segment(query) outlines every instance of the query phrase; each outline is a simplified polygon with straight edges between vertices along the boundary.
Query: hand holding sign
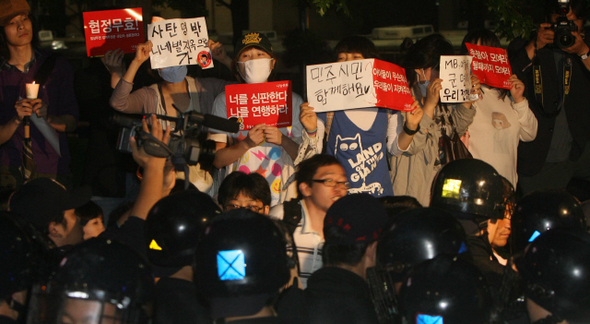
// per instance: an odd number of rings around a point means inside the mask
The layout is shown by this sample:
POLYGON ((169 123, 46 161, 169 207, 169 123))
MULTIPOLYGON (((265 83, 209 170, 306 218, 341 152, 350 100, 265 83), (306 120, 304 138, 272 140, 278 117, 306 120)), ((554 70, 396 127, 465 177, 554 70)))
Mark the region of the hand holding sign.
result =
POLYGON ((265 138, 264 132, 265 124, 258 124, 251 128, 248 132, 247 139, 246 139, 248 144, 250 148, 253 147, 257 146, 264 142, 265 138))
POLYGON ((142 64, 150 58, 150 53, 152 49, 153 45, 151 41, 147 41, 147 42, 139 44, 137 47, 136 54, 134 60, 141 65, 142 64))
POLYGON ((422 118, 424 114, 423 110, 418 103, 416 100, 412 106, 414 109, 406 113, 406 126, 411 130, 415 130, 417 129, 422 118))
POLYGON ((317 115, 315 112, 313 107, 309 106, 308 102, 304 103, 300 106, 300 114, 299 118, 301 123, 304 127, 305 129, 308 133, 312 133, 317 130, 317 115))
POLYGON ((517 76, 513 74, 508 80, 512 85, 510 89, 511 95, 515 102, 516 103, 518 103, 524 100, 524 96, 523 96, 525 88, 525 87, 524 83, 520 80, 519 80, 517 76))

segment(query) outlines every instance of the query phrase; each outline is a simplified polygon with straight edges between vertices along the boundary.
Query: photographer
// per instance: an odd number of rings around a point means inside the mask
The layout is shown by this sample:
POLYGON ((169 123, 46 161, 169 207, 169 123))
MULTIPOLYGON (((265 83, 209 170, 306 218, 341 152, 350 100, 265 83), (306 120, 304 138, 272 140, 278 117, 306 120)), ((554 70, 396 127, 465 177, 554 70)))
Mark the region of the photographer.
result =
POLYGON ((512 42, 508 51, 513 70, 526 86, 525 95, 533 112, 538 120, 538 130, 536 139, 530 142, 521 142, 518 148, 518 169, 520 190, 524 193, 543 188, 566 188, 572 178, 590 179, 590 149, 587 145, 590 138, 590 103, 587 99, 587 95, 590 90, 590 48, 584 40, 584 33, 582 29, 584 22, 585 2, 581 0, 553 0, 546 7, 547 23, 542 23, 531 41, 519 39, 512 42))

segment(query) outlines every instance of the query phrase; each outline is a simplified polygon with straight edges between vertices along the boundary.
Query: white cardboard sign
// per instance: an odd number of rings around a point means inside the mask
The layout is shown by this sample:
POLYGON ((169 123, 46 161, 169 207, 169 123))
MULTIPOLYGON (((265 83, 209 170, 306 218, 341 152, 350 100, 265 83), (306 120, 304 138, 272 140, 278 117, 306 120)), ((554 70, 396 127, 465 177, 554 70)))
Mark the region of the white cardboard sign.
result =
POLYGON ((208 69, 213 67, 213 62, 210 50, 208 46, 208 32, 206 22, 204 17, 197 18, 177 19, 162 20, 148 25, 148 30, 147 32, 148 40, 152 40, 153 46, 150 56, 152 69, 184 65, 194 65, 198 64, 204 69, 208 69))
POLYGON ((471 83, 471 65, 472 57, 468 55, 444 55, 440 57, 440 79, 442 79, 442 88, 440 91, 440 98, 442 103, 459 103, 471 101, 470 97, 471 83))

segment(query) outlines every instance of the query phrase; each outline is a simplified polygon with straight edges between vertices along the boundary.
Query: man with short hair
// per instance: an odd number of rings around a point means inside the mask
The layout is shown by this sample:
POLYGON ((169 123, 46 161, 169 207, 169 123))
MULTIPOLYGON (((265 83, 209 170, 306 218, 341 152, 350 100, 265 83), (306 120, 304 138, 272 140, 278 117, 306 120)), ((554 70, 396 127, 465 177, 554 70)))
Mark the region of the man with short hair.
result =
POLYGON ((272 208, 270 212, 271 217, 283 220, 292 234, 296 248, 299 262, 299 276, 303 289, 307 284, 307 279, 313 272, 322 267, 321 246, 324 241, 323 229, 326 213, 335 201, 347 194, 349 185, 345 171, 336 158, 329 155, 319 154, 299 163, 295 177, 298 184, 298 200, 292 200, 272 208))
POLYGON ((91 191, 89 187, 83 187, 72 190, 68 190, 62 185, 53 179, 47 178, 38 178, 29 182, 24 185, 12 195, 9 201, 9 210, 17 214, 19 214, 45 234, 53 241, 58 248, 75 245, 83 241, 83 230, 78 218, 75 214, 75 208, 80 207, 91 199, 91 191))
POLYGON ((323 230, 325 239, 322 256, 324 267, 316 272, 309 278, 307 288, 304 292, 306 309, 311 323, 379 323, 371 297, 369 287, 366 281, 367 269, 376 266, 376 260, 377 242, 388 220, 387 214, 381 203, 375 198, 367 194, 353 194, 344 197, 335 202, 326 213, 323 230))

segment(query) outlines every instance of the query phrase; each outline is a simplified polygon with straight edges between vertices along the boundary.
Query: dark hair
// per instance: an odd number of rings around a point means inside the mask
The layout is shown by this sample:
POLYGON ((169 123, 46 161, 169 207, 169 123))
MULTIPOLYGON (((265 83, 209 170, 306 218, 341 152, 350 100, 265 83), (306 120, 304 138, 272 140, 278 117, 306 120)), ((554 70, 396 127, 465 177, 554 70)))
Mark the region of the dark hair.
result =
POLYGON ((219 188, 217 201, 224 208, 229 201, 235 198, 240 194, 242 194, 256 200, 260 200, 266 206, 271 204, 271 196, 269 184, 263 176, 257 173, 246 174, 239 171, 235 171, 230 174, 224 179, 219 188))
POLYGON ((365 59, 374 58, 380 59, 380 55, 373 42, 366 37, 354 35, 343 38, 334 48, 334 53, 337 55, 341 53, 358 53, 362 54, 365 59))
MULTIPOLYGON (((298 184, 302 183, 306 183, 310 186, 312 185, 312 181, 317 171, 320 167, 334 165, 340 165, 339 161, 335 157, 331 155, 323 154, 316 154, 310 158, 303 161, 297 166, 297 170, 295 174, 295 180, 298 184)), ((298 198, 302 200, 303 196, 301 192, 298 187, 298 198)))
POLYGON ((440 34, 433 34, 419 40, 409 48, 404 58, 402 65, 406 70, 407 79, 411 87, 416 81, 416 76, 415 69, 424 69, 429 68, 438 69, 441 55, 451 55, 455 53, 452 45, 445 37, 440 34))
POLYGON ((102 218, 103 214, 103 210, 99 205, 92 201, 88 201, 87 203, 75 209, 75 215, 79 217, 81 226, 85 226, 90 220, 100 217, 102 218))
POLYGON ((358 242, 351 245, 346 245, 333 243, 330 241, 338 241, 347 237, 345 233, 344 233, 342 228, 335 226, 330 226, 323 231, 326 239, 322 249, 322 261, 325 266, 332 266, 345 265, 354 266, 361 262, 362 258, 365 253, 367 248, 372 242, 358 242))
MULTIPOLYGON (((6 42, 5 26, 0 26, 0 57, 4 57, 6 60, 10 60, 10 53, 8 47, 7 40, 6 42)), ((37 27, 37 23, 33 16, 29 11, 28 17, 31 22, 32 26, 32 34, 33 32, 31 44, 33 48, 36 48, 39 42, 38 38, 37 27)))
POLYGON ((387 213, 390 223, 395 222, 395 221, 400 213, 410 209, 419 208, 423 207, 418 201, 417 199, 411 196, 407 196, 385 196, 377 198, 383 205, 387 213))
MULTIPOLYGON (((461 54, 467 55, 469 52, 465 44, 468 43, 475 44, 479 41, 483 46, 498 47, 502 47, 499 39, 495 33, 487 29, 477 29, 469 32, 466 35, 463 39, 461 47, 461 54)), ((496 88, 494 89, 497 93, 499 99, 504 100, 511 90, 505 89, 500 89, 496 88)))

